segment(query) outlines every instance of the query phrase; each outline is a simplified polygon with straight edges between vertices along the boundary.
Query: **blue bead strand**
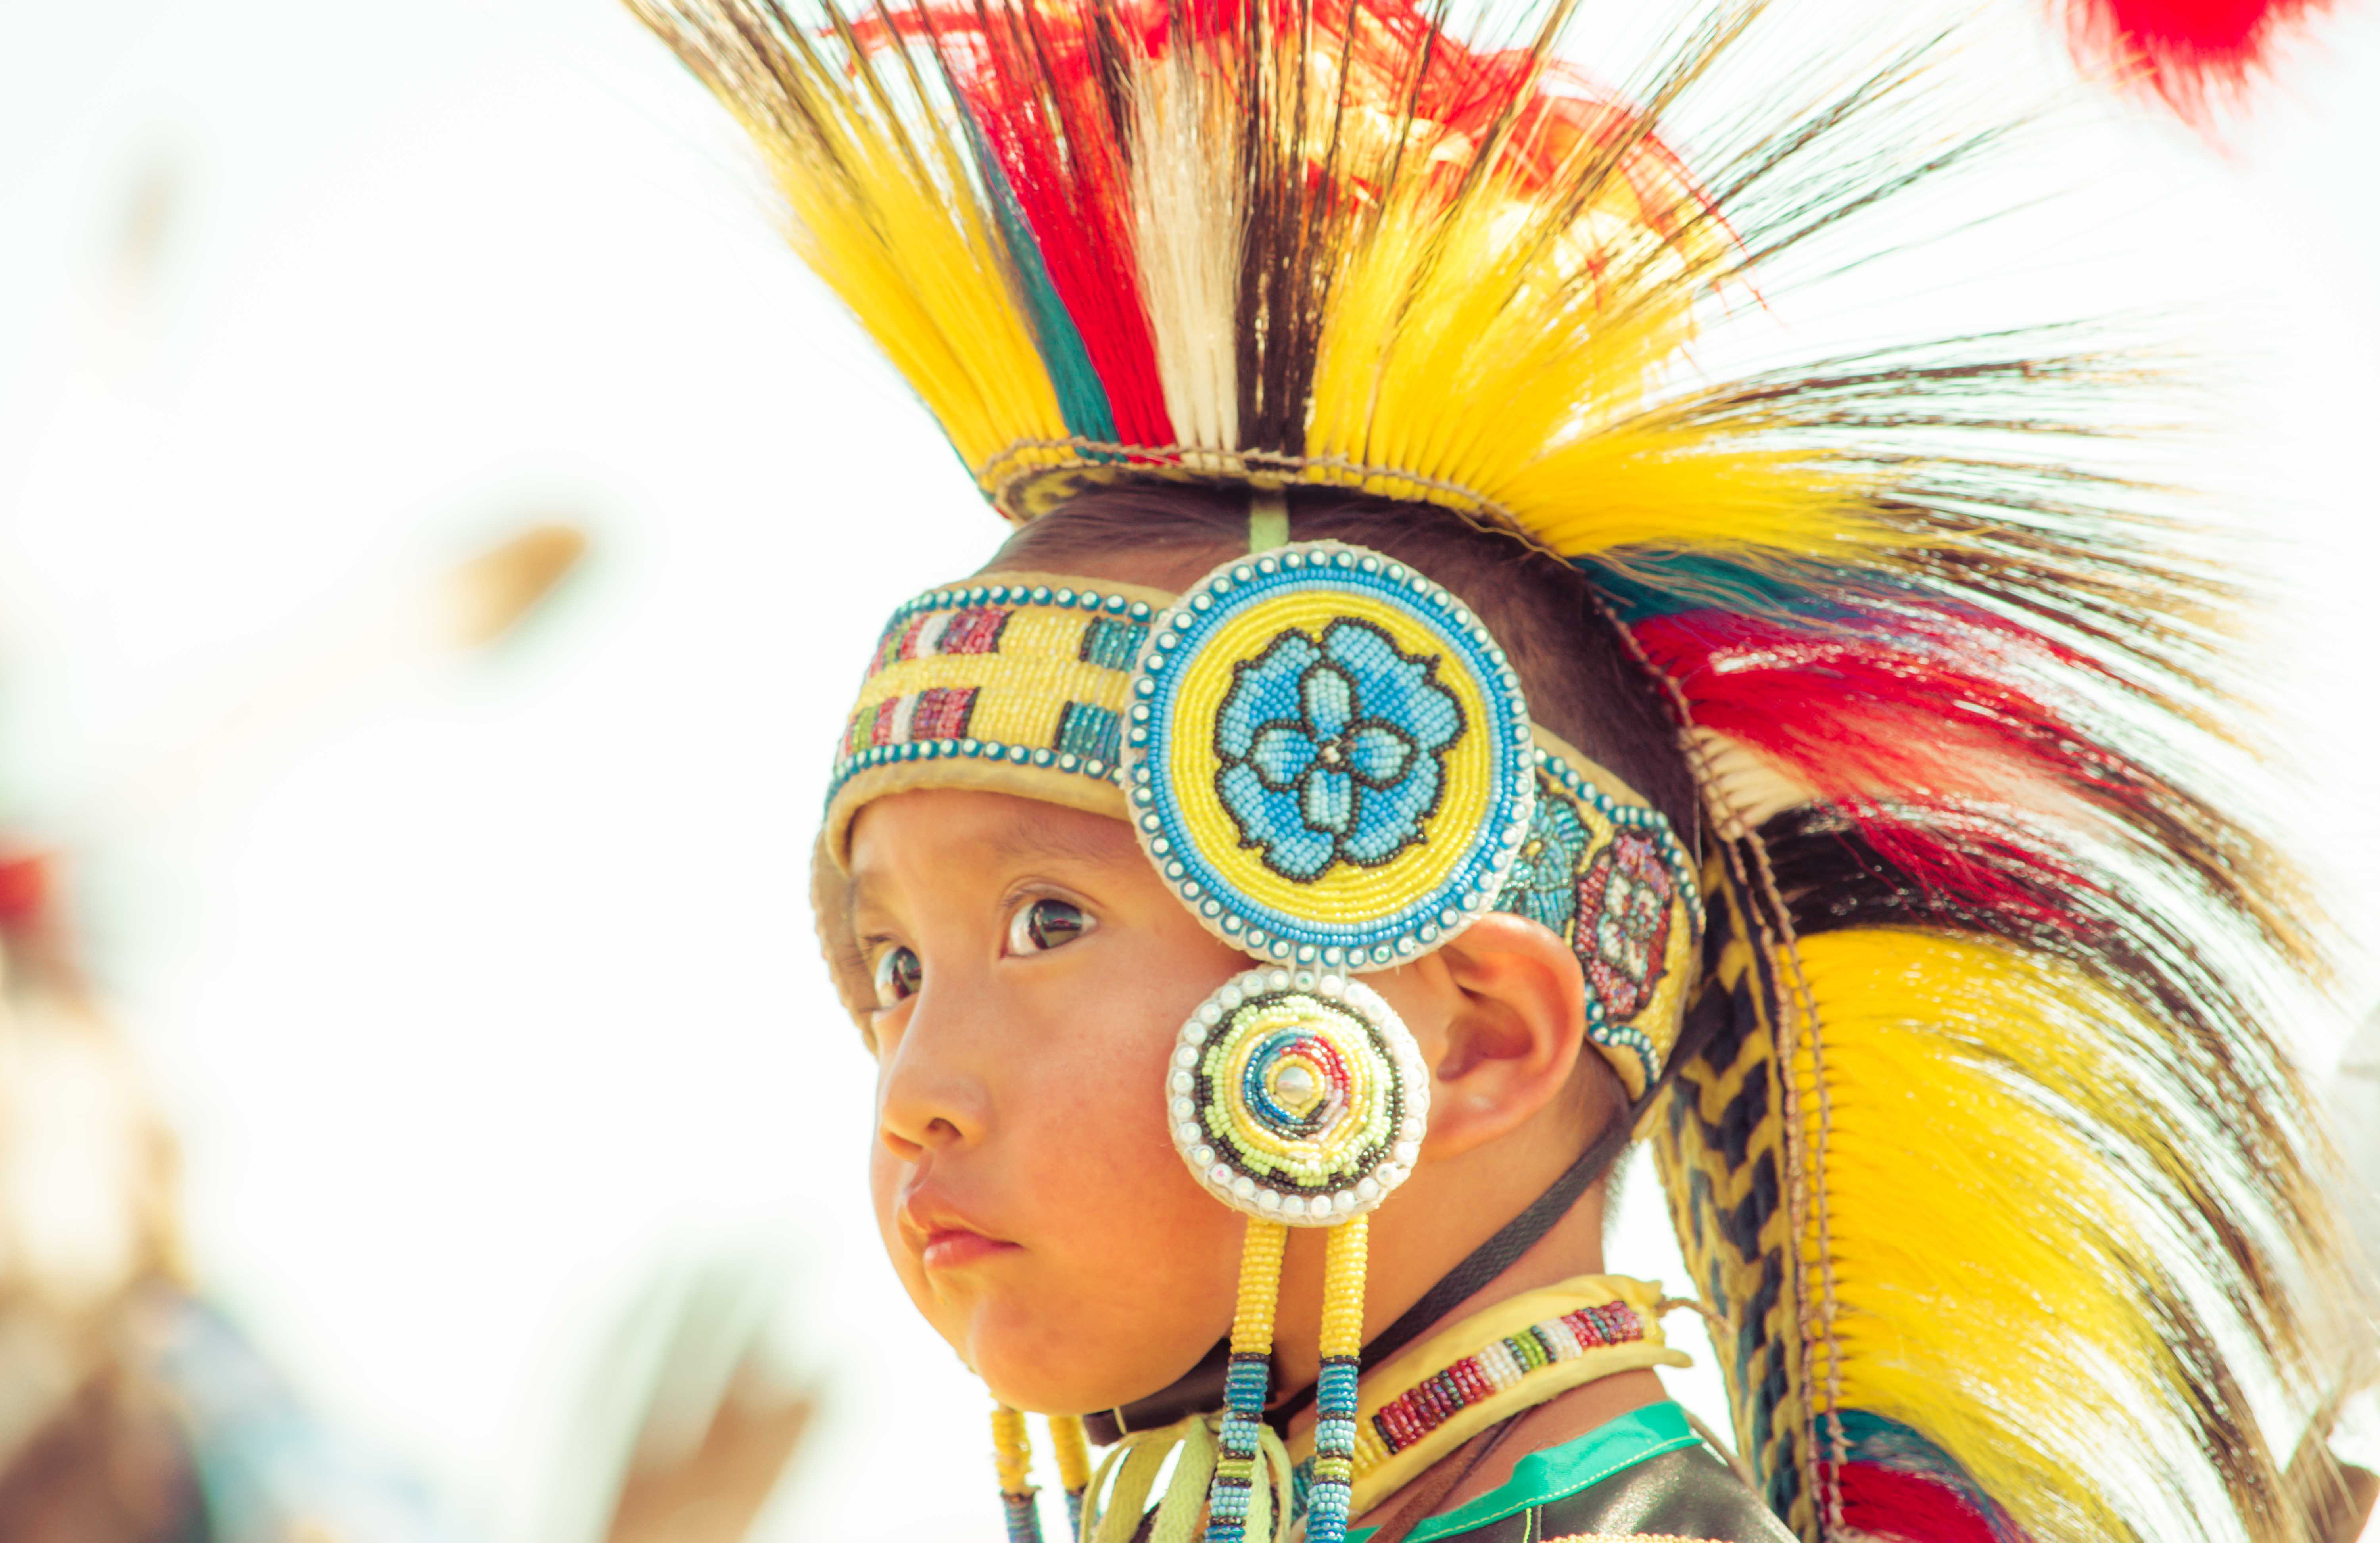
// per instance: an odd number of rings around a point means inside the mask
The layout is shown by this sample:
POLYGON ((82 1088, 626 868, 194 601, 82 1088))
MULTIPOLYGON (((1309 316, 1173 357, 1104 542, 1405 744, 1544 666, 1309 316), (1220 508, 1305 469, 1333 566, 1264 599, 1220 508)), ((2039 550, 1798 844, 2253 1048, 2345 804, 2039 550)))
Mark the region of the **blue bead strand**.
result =
POLYGON ((1218 1463, 1210 1490, 1205 1543, 1244 1543, 1253 1485, 1263 1482, 1260 1449, 1263 1407, 1269 1391, 1270 1367, 1268 1355, 1234 1355, 1227 1367, 1225 1381, 1225 1412, 1218 1435, 1218 1463))
POLYGON ((1003 1493, 1002 1497, 1005 1516, 1009 1543, 1043 1543, 1042 1535, 1035 1493, 1029 1492, 1019 1494, 1003 1493))
POLYGON ((1344 1543, 1350 1519, 1358 1396, 1358 1364, 1353 1356, 1326 1356, 1318 1375, 1313 1481, 1306 1497, 1307 1515, 1305 1537, 1308 1543, 1344 1543))

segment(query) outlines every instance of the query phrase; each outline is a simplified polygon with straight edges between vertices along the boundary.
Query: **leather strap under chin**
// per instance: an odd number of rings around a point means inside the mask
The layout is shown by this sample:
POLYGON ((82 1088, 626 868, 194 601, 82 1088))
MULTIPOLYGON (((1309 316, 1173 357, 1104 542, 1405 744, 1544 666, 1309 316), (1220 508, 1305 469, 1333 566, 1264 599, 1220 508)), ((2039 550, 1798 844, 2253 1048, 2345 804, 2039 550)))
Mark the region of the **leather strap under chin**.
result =
POLYGON ((1225 1396, 1225 1379, 1231 1356, 1231 1343, 1228 1336, 1219 1341, 1190 1371, 1155 1394, 1124 1405, 1083 1415, 1086 1434, 1094 1444, 1109 1446, 1131 1431, 1163 1428, 1191 1415, 1221 1408, 1225 1396))

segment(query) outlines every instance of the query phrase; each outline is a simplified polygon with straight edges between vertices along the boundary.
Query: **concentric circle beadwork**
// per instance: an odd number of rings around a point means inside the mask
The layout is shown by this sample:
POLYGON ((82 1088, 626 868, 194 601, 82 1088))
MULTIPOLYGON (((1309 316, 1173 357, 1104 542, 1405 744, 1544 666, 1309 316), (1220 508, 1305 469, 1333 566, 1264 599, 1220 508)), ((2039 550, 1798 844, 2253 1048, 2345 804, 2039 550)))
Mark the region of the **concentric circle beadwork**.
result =
POLYGON ((1293 1224, 1325 1227, 1372 1209, 1411 1172, 1427 1125, 1428 1080, 1416 1046, 1394 1011, 1372 990, 1336 973, 1258 967, 1234 978, 1211 996, 1184 1024, 1168 1074, 1168 1110, 1177 1148, 1203 1185, 1234 1209, 1293 1224))
POLYGON ((1517 674, 1485 626, 1451 594, 1397 561, 1359 548, 1321 541, 1238 559, 1208 575, 1158 617, 1136 670, 1123 745, 1124 784, 1135 831, 1160 873, 1211 931, 1257 958, 1352 972, 1385 967, 1430 951, 1493 906, 1527 832, 1536 793, 1531 725, 1517 674))

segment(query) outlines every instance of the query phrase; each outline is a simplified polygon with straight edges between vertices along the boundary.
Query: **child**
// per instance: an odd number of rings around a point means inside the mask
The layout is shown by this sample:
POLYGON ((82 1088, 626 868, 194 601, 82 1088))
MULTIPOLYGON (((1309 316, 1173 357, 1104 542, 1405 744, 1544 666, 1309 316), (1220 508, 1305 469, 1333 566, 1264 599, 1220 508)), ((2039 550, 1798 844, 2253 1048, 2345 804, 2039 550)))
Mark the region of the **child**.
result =
MULTIPOLYGON (((875 1182, 887 1245, 921 1310, 1010 1403, 1067 1412, 1128 1406, 1198 1361, 1232 1319, 1239 1220, 1200 1191, 1140 1090, 1162 1088, 1184 1014, 1248 961, 1197 923, 1116 818, 958 784, 886 793, 856 809, 848 831, 847 932, 829 930, 860 1001, 881 1073, 875 1182)), ((1590 990, 1572 927, 1500 911, 1413 965, 1369 978, 1415 1038, 1432 1075, 1427 1157, 1370 1225, 1368 1301, 1378 1330, 1593 1150, 1597 1179, 1628 1131, 1629 1092, 1581 1033, 1590 990)), ((1632 1471, 1570 1497, 1537 1534, 1612 1530, 1618 1519, 1657 1533, 1765 1539, 1785 1536, 1737 1478, 1706 1452, 1646 1367, 1665 1361, 1649 1296, 1603 1283, 1539 1313, 1541 1318, 1620 1299, 1635 1332, 1552 1372, 1607 1374, 1520 1414, 1448 1504, 1502 1488, 1497 1507, 1526 1525, 1506 1480, 1522 1454, 1597 1436, 1532 1483, 1551 1494, 1624 1461, 1632 1471)), ((1096 493, 1015 540, 983 578, 1043 569, 1137 594, 1148 577, 1175 590, 1245 546, 1246 512, 1214 495, 1171 490, 1139 498, 1096 493)), ((1290 526, 1299 540, 1343 538, 1475 580, 1499 637, 1588 633, 1573 578, 1527 563, 1504 540, 1459 527, 1399 531, 1400 512, 1358 498, 1298 492, 1290 526)), ((1690 797, 1650 695, 1633 690, 1598 700, 1574 689, 1532 696, 1532 706, 1603 764, 1627 763, 1690 810, 1690 797)), ((1596 1187, 1483 1289, 1447 1300, 1449 1322, 1601 1271, 1602 1200, 1596 1187)), ((1271 1367, 1282 1394, 1316 1381, 1324 1274, 1320 1234, 1305 1229, 1290 1238, 1271 1367)), ((1557 837, 1522 851, 1566 893, 1576 881, 1557 837)), ((1688 967, 1690 923, 1650 968, 1688 967)), ((1133 1428, 1206 1411, 1196 1402, 1132 1417, 1133 1428)))
POLYGON ((989 1385, 1012 1538, 1039 1537, 1020 1409, 1048 1413, 1075 1528, 1084 1538, 1500 1543, 1588 1534, 1777 1540, 2299 1537, 2302 1489, 2286 1488, 2241 1388, 2318 1396, 2300 1330, 2328 1233, 2310 1194, 2308 1115, 2249 990, 2259 963, 2303 961, 2279 866, 2196 790, 2187 733, 2208 711, 2196 626, 2220 588, 2189 562, 2147 552, 2058 438, 2121 373, 2103 361, 1972 341, 1709 386, 1679 356, 1715 289, 1959 152, 1890 115, 1928 58, 1905 54, 1803 109, 1732 103, 1689 168, 1656 137, 1751 21, 1730 11, 1686 33, 1626 104, 1553 59, 1559 10, 1495 50, 1396 0, 1150 6, 1075 0, 792 14, 771 0, 636 0, 641 12, 752 130, 791 202, 800 249, 897 360, 1015 533, 984 570, 904 606, 881 635, 837 758, 815 878, 821 939, 878 1066, 877 1214, 917 1306, 989 1385), (1746 1484, 1663 1398, 1659 1291, 1603 1270, 1601 1184, 1632 1135, 1650 1138, 1728 1382, 1746 1484))

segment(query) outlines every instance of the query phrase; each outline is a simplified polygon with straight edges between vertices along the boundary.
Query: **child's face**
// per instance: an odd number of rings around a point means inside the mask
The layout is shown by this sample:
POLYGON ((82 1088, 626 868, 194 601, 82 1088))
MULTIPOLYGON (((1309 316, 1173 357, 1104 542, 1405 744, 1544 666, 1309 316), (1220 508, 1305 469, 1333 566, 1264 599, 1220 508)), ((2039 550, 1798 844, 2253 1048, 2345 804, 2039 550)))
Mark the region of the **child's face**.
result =
POLYGON ((1182 1019, 1246 961, 1208 935, 1163 885, 1123 822, 1006 795, 927 789, 871 803, 853 827, 852 929, 877 979, 878 1130, 870 1182, 880 1227, 893 1263, 918 1308, 1003 1402, 1038 1410, 1083 1413, 1144 1397, 1186 1371, 1229 1326, 1243 1221, 1200 1190, 1175 1152, 1158 1105, 1165 1064, 1182 1019))

